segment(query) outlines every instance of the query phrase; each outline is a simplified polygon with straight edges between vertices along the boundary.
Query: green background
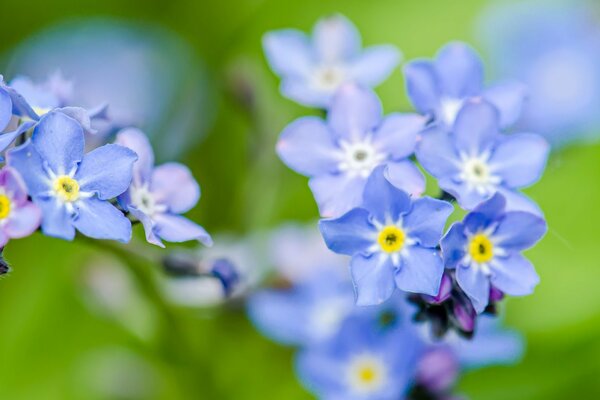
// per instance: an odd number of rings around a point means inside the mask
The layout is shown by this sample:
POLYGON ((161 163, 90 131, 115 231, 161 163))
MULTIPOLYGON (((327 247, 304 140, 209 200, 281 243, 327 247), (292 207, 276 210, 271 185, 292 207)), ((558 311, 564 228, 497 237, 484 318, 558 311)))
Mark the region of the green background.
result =
MULTIPOLYGON (((279 347, 259 335, 246 319, 241 306, 235 303, 221 310, 202 311, 178 308, 168 305, 147 279, 156 274, 158 266, 132 258, 127 268, 134 290, 126 306, 107 311, 94 305, 85 282, 85 272, 91 263, 113 264, 101 247, 87 242, 69 243, 39 235, 10 243, 5 252, 15 271, 0 281, 0 399, 310 399, 294 378, 291 350, 279 347)), ((342 12, 358 25, 365 44, 394 43, 402 49, 406 59, 431 55, 447 41, 459 39, 472 43, 485 54, 473 32, 474 20, 487 3, 483 1, 325 0, 280 1, 250 0, 212 2, 91 0, 42 2, 3 2, 0 14, 0 49, 7 53, 27 36, 64 19, 97 16, 113 17, 163 26, 181 35, 207 64, 218 94, 213 100, 219 112, 205 140, 181 157, 191 167, 203 188, 203 199, 190 216, 212 232, 228 231, 243 234, 291 220, 312 221, 318 214, 304 178, 288 170, 276 159, 273 149, 279 131, 293 118, 312 112, 279 96, 277 79, 268 69, 261 52, 260 38, 265 31, 289 26, 309 30, 318 17, 331 12, 342 12), (252 100, 240 95, 240 86, 252 100)), ((529 342, 524 362, 514 367, 495 367, 466 374, 458 388, 473 399, 534 399, 597 398, 600 394, 600 304, 598 247, 600 215, 600 146, 575 146, 553 153, 543 180, 527 192, 545 209, 550 229, 542 243, 529 253, 543 280, 533 296, 507 301, 507 323, 523 332, 529 342)), ((378 90, 386 110, 410 110, 399 69, 378 90)))

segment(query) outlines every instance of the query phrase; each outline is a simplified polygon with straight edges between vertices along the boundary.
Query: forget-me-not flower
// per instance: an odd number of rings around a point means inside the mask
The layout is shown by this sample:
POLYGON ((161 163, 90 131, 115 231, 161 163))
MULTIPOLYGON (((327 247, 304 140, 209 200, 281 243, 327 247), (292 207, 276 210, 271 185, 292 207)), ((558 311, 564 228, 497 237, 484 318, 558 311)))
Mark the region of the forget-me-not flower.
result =
POLYGON ((328 107, 333 95, 343 83, 351 82, 374 88, 388 77, 401 60, 401 54, 394 46, 388 45, 372 46, 362 51, 360 34, 352 23, 340 14, 320 19, 314 28, 312 38, 295 29, 286 29, 267 33, 264 37, 263 43, 266 56, 272 70, 282 78, 281 91, 283 95, 304 105, 324 108, 328 107))
POLYGON ((442 260, 436 249, 438 245, 447 219, 453 210, 453 206, 447 202, 426 197, 412 200, 408 194, 392 185, 384 175, 384 165, 374 170, 365 187, 362 205, 335 219, 322 220, 319 225, 327 246, 335 252, 352 256, 350 268, 356 291, 356 301, 358 305, 369 305, 380 304, 391 296, 396 287, 404 291, 434 295, 438 293, 444 269, 442 260))
POLYGON ((41 221, 41 212, 39 208, 29 200, 25 184, 17 171, 11 167, 5 166, 0 171, 0 248, 4 247, 10 239, 17 238, 22 238, 30 235, 37 230, 41 221))
POLYGON ((545 167, 549 151, 549 145, 541 136, 527 133, 503 135, 499 132, 500 122, 499 115, 495 107, 482 99, 470 99, 457 115, 450 134, 443 128, 433 126, 422 132, 422 139, 416 148, 416 156, 423 167, 437 179, 441 188, 456 197, 460 206, 466 209, 472 209, 498 192, 506 198, 508 207, 513 210, 521 210, 541 213, 535 204, 516 189, 527 187, 539 179, 545 167))
POLYGON ((531 294, 534 288, 539 282, 539 278, 533 266, 521 253, 539 241, 546 232, 546 222, 540 216, 527 212, 506 210, 506 201, 499 193, 489 200, 481 204, 465 217, 464 221, 455 223, 441 241, 441 246, 446 268, 455 268, 457 283, 470 298, 477 312, 482 312, 488 304, 491 284, 508 295, 519 296, 531 294))
POLYGON ((193 240, 197 240, 206 245, 212 245, 212 240, 209 234, 200 226, 186 218, 179 215, 188 211, 196 205, 200 197, 200 187, 187 167, 181 164, 172 162, 155 167, 153 150, 145 134, 138 129, 130 128, 119 132, 115 142, 134 151, 138 155, 138 159, 133 168, 133 179, 128 190, 119 197, 119 202, 125 210, 129 212, 143 224, 147 241, 160 247, 164 247, 162 240, 170 242, 181 242, 193 240))
POLYGON ((425 119, 417 114, 393 114, 383 117, 381 103, 372 91, 353 85, 345 85, 338 92, 333 100, 326 122, 317 117, 304 117, 293 122, 285 128, 277 145, 277 153, 286 165, 297 172, 310 177, 309 185, 316 199, 321 215, 327 217, 338 216, 360 204, 364 187, 367 179, 375 167, 384 164, 388 166, 387 175, 392 183, 410 193, 416 195, 420 194, 424 189, 425 185, 424 177, 418 169, 408 158, 414 151, 419 131, 423 128, 425 119))
POLYGON ((455 42, 443 47, 438 53, 434 61, 426 60, 413 60, 404 67, 408 95, 414 107, 422 114, 429 116, 439 125, 443 127, 452 127, 458 113, 466 101, 471 97, 481 96, 494 105, 499 111, 500 115, 499 126, 504 128, 516 122, 521 113, 526 93, 524 85, 516 82, 508 82, 497 84, 486 89, 483 86, 483 63, 475 51, 465 43, 455 42))
POLYGON ((39 206, 43 213, 42 230, 44 234, 70 240, 74 238, 76 229, 86 236, 99 239, 110 239, 126 242, 131 238, 131 222, 109 201, 127 190, 132 178, 132 167, 137 158, 134 152, 120 145, 108 144, 98 148, 84 155, 84 133, 80 124, 75 120, 60 112, 53 111, 44 115, 36 126, 32 136, 25 144, 8 152, 8 165, 16 169, 22 176, 34 203, 39 206))

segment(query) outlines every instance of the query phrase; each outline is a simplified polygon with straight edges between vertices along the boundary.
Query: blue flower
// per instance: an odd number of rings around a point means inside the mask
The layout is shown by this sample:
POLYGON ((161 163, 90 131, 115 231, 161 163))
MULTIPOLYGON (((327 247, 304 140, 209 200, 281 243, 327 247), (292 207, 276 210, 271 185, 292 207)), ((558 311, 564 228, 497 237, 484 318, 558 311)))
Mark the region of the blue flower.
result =
POLYGON ((477 53, 470 47, 464 43, 457 42, 446 45, 439 51, 434 61, 424 60, 416 60, 409 63, 404 67, 408 95, 414 107, 422 114, 429 116, 439 125, 443 127, 452 127, 458 113, 468 98, 481 96, 495 106, 500 111, 500 118, 499 123, 502 128, 512 125, 519 118, 525 97, 525 89, 522 84, 515 82, 507 82, 495 85, 487 89, 483 89, 483 65, 477 53))
POLYGON ((337 219, 322 220, 319 225, 327 246, 335 252, 352 256, 351 263, 351 272, 356 291, 358 305, 367 305, 380 304, 391 296, 396 287, 404 291, 434 295, 438 293, 444 269, 442 260, 436 249, 438 245, 447 219, 453 210, 453 206, 446 202, 426 197, 413 200, 403 191, 392 185, 384 176, 384 167, 380 166, 374 170, 365 187, 362 206, 353 209, 337 219))
POLYGON ((383 329, 373 325, 370 318, 353 317, 346 320, 339 332, 330 340, 321 345, 308 347, 299 353, 297 359, 297 371, 303 384, 321 399, 368 400, 368 399, 393 400, 403 398, 414 377, 415 368, 422 350, 421 343, 411 329, 383 329))
POLYGON ((369 87, 375 87, 387 78, 400 61, 401 55, 397 49, 390 45, 373 46, 361 51, 360 35, 353 24, 340 14, 320 19, 314 28, 312 38, 295 29, 286 29, 267 33, 264 37, 263 44, 267 59, 274 72, 282 77, 281 90, 283 95, 304 105, 325 108, 329 105, 333 95, 342 84, 348 82, 356 83, 369 87))
POLYGON ((167 163, 154 168, 154 155, 150 144, 145 134, 137 129, 130 128, 121 131, 117 136, 116 142, 134 151, 138 155, 138 159, 133 168, 133 179, 128 190, 119 197, 119 202, 125 210, 129 212, 143 224, 148 242, 164 248, 161 239, 171 242, 182 242, 192 240, 197 240, 207 245, 212 245, 212 238, 202 227, 179 215, 188 211, 196 205, 200 197, 200 187, 187 167, 178 163, 167 163))
POLYGON ((440 243, 446 268, 456 268, 456 279, 458 284, 471 300, 477 312, 482 312, 488 304, 490 295, 490 284, 508 295, 521 296, 530 294, 539 282, 539 278, 532 264, 520 252, 529 248, 541 239, 547 229, 545 221, 538 216, 531 213, 519 211, 506 211, 506 201, 499 193, 489 200, 481 204, 465 217, 464 221, 453 224, 440 243))
POLYGON ((417 159, 428 172, 438 179, 440 188, 452 194, 463 209, 472 209, 498 192, 503 194, 510 209, 541 213, 535 204, 516 189, 529 186, 539 179, 545 167, 550 147, 542 137, 534 134, 514 134, 507 136, 499 134, 499 117, 497 111, 491 104, 479 99, 468 100, 457 116, 450 135, 446 130, 434 126, 427 129, 422 133, 422 139, 416 150, 417 159))
POLYGON ((43 215, 42 230, 45 234, 69 240, 74 238, 76 229, 86 236, 99 239, 110 239, 128 242, 131 236, 131 223, 109 200, 123 193, 131 183, 133 162, 137 159, 135 153, 122 146, 109 144, 96 149, 84 156, 84 134, 81 125, 73 119, 60 112, 50 112, 41 118, 34 130, 32 138, 23 145, 8 152, 8 165, 16 169, 22 176, 34 203, 40 207, 43 215))
POLYGON ((326 122, 316 117, 305 117, 292 122, 282 133, 277 146, 278 154, 285 164, 294 170, 311 178, 309 183, 318 205, 322 216, 335 217, 359 205, 367 178, 375 167, 384 164, 388 166, 387 174, 392 183, 410 193, 416 195, 421 193, 425 186, 424 177, 415 165, 406 158, 414 152, 419 131, 423 128, 425 119, 416 114, 391 114, 383 118, 380 101, 372 91, 353 85, 344 85, 334 97, 326 122))

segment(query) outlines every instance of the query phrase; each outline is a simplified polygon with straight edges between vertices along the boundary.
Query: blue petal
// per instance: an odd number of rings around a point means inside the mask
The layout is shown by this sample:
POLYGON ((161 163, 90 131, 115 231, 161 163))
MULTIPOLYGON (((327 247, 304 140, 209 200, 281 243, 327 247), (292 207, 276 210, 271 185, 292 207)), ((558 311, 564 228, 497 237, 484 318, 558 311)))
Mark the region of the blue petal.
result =
POLYGON ((405 114, 396 113, 386 116, 373 135, 373 145, 379 150, 390 155, 393 160, 396 160, 408 157, 414 152, 416 146, 418 133, 420 133, 424 126, 426 121, 424 117, 416 114, 405 114))
POLYGON ((131 222, 115 207, 107 201, 99 199, 95 197, 79 200, 77 204, 78 213, 73 221, 73 225, 84 235, 96 239, 105 239, 116 240, 125 243, 130 241, 132 231, 131 222))
POLYGON ((455 222, 450 228, 443 238, 441 240, 441 247, 445 268, 455 268, 459 262, 465 257, 465 247, 467 238, 464 232, 465 228, 462 222, 455 222))
POLYGON ((477 313, 482 313, 489 303, 490 285, 490 279, 480 269, 473 266, 467 266, 459 265, 456 269, 456 275, 457 283, 470 299, 477 313))
POLYGON ((410 238, 417 239, 422 246, 434 248, 438 245, 442 236, 447 219, 454 212, 454 207, 450 203, 428 197, 424 197, 413 201, 412 208, 403 218, 403 226, 407 234, 410 238))
POLYGON ((505 128, 511 126, 517 122, 521 116, 526 98, 526 86, 518 82, 507 82, 505 83, 497 84, 485 90, 483 97, 497 108, 500 114, 500 127, 505 128))
POLYGON ((493 142, 497 137, 499 133, 499 117, 498 112, 494 106, 478 98, 467 101, 457 115, 453 129, 454 136, 457 149, 473 156, 480 154, 491 147, 493 142))
POLYGON ((16 130, 2 134, 0 134, 0 152, 5 150, 7 148, 14 142, 16 138, 20 136, 26 132, 34 126, 35 122, 29 121, 30 122, 25 122, 18 126, 16 130))
POLYGON ((155 168, 152 174, 152 179, 151 190, 156 202, 167 205, 171 213, 179 214, 184 213, 190 210, 198 203, 200 196, 200 187, 188 167, 180 163, 170 162, 161 165, 155 168))
POLYGON ((494 286, 507 294, 513 296, 522 296, 531 294, 540 280, 536 272, 534 267, 529 260, 519 254, 514 254, 507 258, 501 258, 497 257, 492 267, 492 274, 491 281, 494 286))
POLYGON ((97 130, 93 129, 91 125, 91 119, 86 109, 79 107, 64 107, 60 108, 56 108, 55 111, 62 113, 73 119, 79 123, 83 129, 84 133, 93 135, 97 133, 97 130))
POLYGON ((309 180, 309 184, 319 208, 320 215, 324 217, 336 217, 341 215, 352 209, 361 205, 364 188, 367 180, 359 176, 355 177, 351 177, 345 174, 328 175, 330 174, 315 177, 309 180))
POLYGON ((73 225, 72 217, 67 210, 65 206, 61 201, 54 197, 38 198, 34 197, 34 202, 42 210, 42 223, 41 227, 44 234, 49 236, 61 238, 67 240, 73 240, 75 236, 75 229, 73 225))
POLYGON ((107 200, 115 197, 126 191, 130 184, 132 179, 132 170, 134 162, 138 159, 135 152, 123 146, 114 144, 108 144, 98 148, 85 155, 75 175, 75 179, 79 182, 81 191, 97 193, 100 200, 107 200))
POLYGON ((305 34, 299 31, 291 29, 286 29, 277 31, 269 32, 263 36, 263 45, 266 57, 269 64, 272 69, 276 74, 284 76, 305 76, 310 70, 312 66, 311 57, 312 50, 310 46, 310 42, 305 34))
POLYGON ((313 45, 320 60, 329 63, 336 63, 353 57, 357 55, 361 46, 360 34, 352 22, 342 15, 338 14, 320 19, 315 26, 313 32, 313 45))
POLYGON ((522 193, 516 190, 512 190, 501 186, 498 188, 498 192, 506 199, 506 211, 522 211, 532 213, 539 216, 543 216, 542 212, 538 205, 531 199, 522 193))
POLYGON ((538 216, 527 212, 508 212, 499 224, 493 236, 498 239, 498 245, 504 248, 508 248, 511 250, 521 251, 532 247, 543 237, 547 230, 546 222, 538 216))
POLYGON ((443 93, 453 98, 461 98, 470 97, 479 94, 482 88, 483 80, 483 66, 480 58, 476 52, 469 46, 463 43, 455 42, 444 46, 438 53, 436 57, 435 67, 440 80, 440 83, 443 93))
POLYGON ((329 172, 335 172, 338 168, 339 159, 336 158, 336 154, 339 150, 326 124, 320 119, 316 117, 305 117, 296 120, 287 126, 282 133, 277 144, 277 153, 282 160, 287 166, 295 171, 308 176, 312 176, 325 174, 329 172))
POLYGON ((352 255, 367 251, 370 246, 375 242, 376 231, 374 226, 369 221, 369 215, 368 211, 360 208, 356 208, 336 219, 321 220, 319 223, 319 228, 328 248, 337 253, 349 255, 352 255))
POLYGON ((282 95, 307 107, 324 108, 329 108, 332 99, 334 91, 314 88, 312 84, 307 79, 294 77, 292 78, 284 78, 281 83, 280 88, 282 95))
POLYGON ((405 65, 404 70, 408 95, 414 107, 422 114, 432 114, 438 109, 441 97, 438 80, 433 64, 429 61, 421 60, 416 60, 405 65))
POLYGON ((541 136, 533 134, 516 134, 504 137, 496 147, 489 163, 491 169, 502 178, 504 185, 510 188, 519 188, 529 186, 538 180, 544 171, 550 148, 548 144, 541 136))
POLYGON ((391 297, 395 289, 394 274, 394 268, 389 257, 382 258, 377 253, 369 256, 359 255, 354 256, 351 261, 350 269, 356 292, 356 305, 361 306, 379 305, 391 297))
POLYGON ((381 45, 377 46, 372 46, 364 50, 363 53, 354 60, 350 68, 351 74, 356 82, 367 87, 375 87, 388 78, 400 62, 402 57, 400 52, 395 46, 389 45, 381 45))
POLYGON ((465 182, 457 181, 450 177, 441 177, 438 182, 440 188, 451 194, 456 198, 459 205, 466 210, 471 210, 490 197, 488 194, 480 194, 477 190, 469 188, 465 182))
POLYGON ((413 162, 408 160, 397 162, 388 162, 384 174, 385 178, 393 185, 397 188, 407 193, 413 197, 419 197, 425 190, 426 182, 423 174, 413 162))
POLYGON ((402 254, 401 266, 396 272, 395 279, 397 287, 405 292, 418 293, 433 296, 438 294, 444 269, 444 265, 439 253, 433 249, 421 247, 417 245, 406 249, 406 254, 402 254))
POLYGON ((12 88, 25 98, 26 101, 34 107, 51 109, 59 107, 59 101, 55 94, 50 91, 45 89, 40 85, 36 85, 30 78, 23 76, 16 76, 9 84, 11 88, 12 88))
POLYGON ((33 196, 48 192, 50 188, 49 178, 43 166, 44 162, 29 139, 25 144, 7 151, 7 161, 8 165, 16 169, 22 177, 27 187, 29 194, 33 196))
POLYGON ((120 131, 116 137, 115 143, 126 147, 134 151, 138 157, 133 167, 133 181, 137 186, 141 186, 146 183, 149 182, 154 164, 154 154, 150 143, 146 135, 140 130, 136 128, 128 128, 120 131))
POLYGON ((155 234, 167 242, 182 242, 196 240, 207 246, 211 246, 213 242, 211 237, 204 228, 188 219, 178 215, 168 214, 167 213, 154 216, 155 226, 155 234))
POLYGON ((385 176, 385 170, 386 166, 383 165, 376 168, 371 174, 367 181, 363 195, 363 202, 362 206, 370 212, 371 216, 381 223, 393 223, 397 221, 400 215, 406 212, 410 209, 410 199, 407 193, 397 188, 388 181, 385 176))
POLYGON ((470 213, 466 216, 464 222, 466 227, 471 233, 475 233, 488 227, 494 222, 501 218, 505 211, 506 202, 504 197, 497 192, 493 197, 480 204, 470 213))
POLYGON ((13 105, 10 96, 8 92, 2 88, 0 88, 0 132, 3 132, 5 130, 12 118, 13 105))
POLYGON ((328 116, 328 123, 332 131, 336 133, 339 138, 352 141, 359 140, 375 129, 382 119, 382 107, 379 99, 374 92, 352 84, 344 84, 336 93, 332 101, 328 116))
POLYGON ((416 156, 422 167, 437 178, 448 176, 453 176, 458 173, 459 157, 456 151, 450 134, 443 130, 437 127, 432 127, 423 131, 421 135, 421 140, 418 144, 416 150, 416 156))
POLYGON ((147 242, 153 244, 162 248, 166 247, 159 237, 154 233, 155 222, 148 215, 137 209, 129 205, 128 210, 136 219, 142 223, 144 229, 147 242))
POLYGON ((347 384, 344 372, 347 368, 347 361, 339 357, 333 357, 327 352, 320 347, 311 347, 301 350, 297 355, 295 369, 300 380, 305 387, 320 398, 330 400, 340 400, 345 397, 335 399, 332 394, 343 396, 347 390, 347 384))
POLYGON ((69 173, 74 170, 83 157, 84 147, 84 135, 82 127, 78 122, 62 113, 58 112, 50 112, 40 119, 34 130, 32 138, 32 143, 42 158, 48 165, 53 172, 60 175, 69 173))

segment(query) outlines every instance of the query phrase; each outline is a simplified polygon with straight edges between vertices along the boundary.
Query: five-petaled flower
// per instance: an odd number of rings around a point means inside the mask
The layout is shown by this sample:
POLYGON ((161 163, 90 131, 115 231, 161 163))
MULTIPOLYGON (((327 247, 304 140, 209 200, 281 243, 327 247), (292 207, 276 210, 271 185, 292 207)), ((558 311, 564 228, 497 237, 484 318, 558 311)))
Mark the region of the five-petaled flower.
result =
POLYGON ((351 263, 351 272, 356 290, 356 301, 358 305, 370 305, 379 304, 388 299, 397 287, 405 291, 433 295, 437 295, 444 270, 443 262, 436 248, 439 243, 447 219, 453 210, 453 206, 447 202, 426 197, 413 200, 403 191, 392 185, 384 176, 384 165, 374 170, 365 187, 362 205, 335 219, 321 220, 319 225, 327 246, 335 252, 352 256, 351 263))
POLYGON ((87 236, 99 239, 110 239, 126 242, 131 238, 131 222, 109 200, 123 193, 128 187, 132 178, 132 168, 137 156, 133 151, 122 146, 114 144, 107 144, 84 155, 84 131, 77 121, 58 111, 52 111, 43 116, 35 127, 32 137, 23 145, 8 151, 8 165, 16 169, 22 176, 34 203, 40 207, 43 213, 42 230, 47 235, 72 240, 75 236, 75 229, 87 236))
POLYGON ((439 181, 439 186, 454 196, 461 207, 470 210, 499 192, 505 197, 509 209, 541 213, 534 203, 516 189, 529 186, 538 180, 545 167, 549 151, 548 143, 539 135, 525 133, 505 135, 499 133, 499 116, 495 107, 481 98, 468 100, 457 116, 451 133, 437 126, 431 126, 422 133, 422 139, 416 148, 416 156, 421 165, 439 181))
POLYGON ((326 121, 316 117, 305 117, 292 122, 282 133, 277 146, 277 151, 280 157, 290 168, 311 178, 309 183, 318 205, 322 216, 333 217, 340 215, 360 204, 367 179, 375 167, 384 164, 388 166, 388 177, 392 183, 410 193, 418 196, 425 188, 425 180, 418 168, 407 158, 413 153, 417 140, 417 135, 424 125, 424 118, 416 114, 393 114, 383 117, 381 103, 373 92, 355 85, 349 84, 342 87, 334 98, 326 121))
POLYGON ((506 201, 499 193, 489 200, 481 204, 465 217, 464 221, 455 223, 441 241, 441 246, 446 268, 456 268, 456 279, 458 284, 471 300, 477 312, 483 312, 489 301, 491 285, 509 295, 520 296, 530 294, 539 282, 539 278, 532 264, 520 253, 536 244, 546 232, 546 222, 540 217, 531 213, 520 211, 506 211, 506 201))
POLYGON ((483 66, 479 57, 472 48, 463 43, 455 42, 445 46, 438 53, 435 61, 423 60, 410 61, 404 68, 408 95, 415 108, 421 113, 430 117, 438 125, 444 127, 452 127, 459 111, 469 98, 481 96, 491 103, 499 110, 500 116, 499 124, 503 129, 515 123, 520 117, 526 95, 525 88, 522 84, 515 82, 508 82, 497 84, 487 89, 483 89, 483 66))
POLYGON ((118 133, 116 142, 134 151, 138 154, 138 159, 133 168, 133 179, 128 190, 119 197, 119 202, 125 210, 129 212, 143 224, 148 242, 164 248, 161 239, 171 242, 182 242, 192 240, 198 240, 206 245, 212 245, 212 238, 202 227, 179 215, 188 211, 195 206, 200 197, 200 187, 187 167, 178 163, 166 163, 154 168, 154 156, 152 148, 145 134, 137 129, 129 128, 118 133))
POLYGON ((401 54, 394 46, 388 45, 373 46, 361 51, 360 35, 353 24, 340 14, 321 19, 316 25, 311 38, 296 29, 287 29, 266 33, 263 42, 266 56, 272 70, 282 77, 281 90, 283 95, 304 105, 325 108, 329 105, 333 95, 343 83, 352 82, 373 88, 387 78, 400 61, 401 54))

